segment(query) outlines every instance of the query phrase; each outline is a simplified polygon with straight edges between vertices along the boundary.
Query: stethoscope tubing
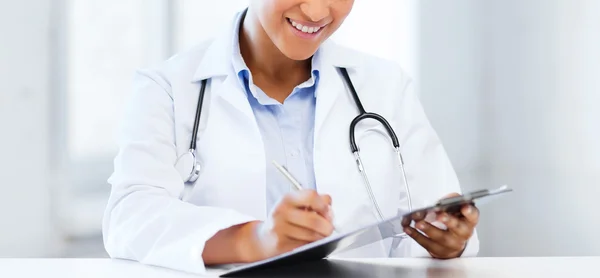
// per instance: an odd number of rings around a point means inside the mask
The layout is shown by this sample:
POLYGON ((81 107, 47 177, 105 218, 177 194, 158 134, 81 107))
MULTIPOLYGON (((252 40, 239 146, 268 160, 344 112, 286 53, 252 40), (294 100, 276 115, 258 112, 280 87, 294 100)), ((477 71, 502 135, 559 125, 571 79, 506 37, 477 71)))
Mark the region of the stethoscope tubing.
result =
MULTIPOLYGON (((385 129, 392 143, 393 148, 396 154, 404 183, 408 201, 409 212, 413 210, 412 203, 412 197, 405 170, 403 157, 401 152, 398 138, 394 130, 388 121, 382 116, 376 113, 366 112, 350 78, 346 68, 340 68, 341 74, 348 87, 359 113, 351 122, 349 128, 349 137, 350 149, 354 156, 357 164, 358 170, 362 176, 365 188, 380 219, 384 220, 383 214, 374 194, 364 166, 360 156, 360 151, 356 141, 355 134, 356 126, 362 121, 368 119, 372 119, 380 123, 385 129)), ((195 117, 189 151, 192 155, 194 163, 192 173, 198 174, 200 165, 197 162, 197 158, 195 155, 199 125, 206 88, 207 78, 202 81, 195 117)), ((184 178, 184 183, 193 183, 197 180, 197 175, 191 175, 195 177, 192 180, 184 178)), ((405 234, 398 234, 393 237, 405 237, 405 234)))

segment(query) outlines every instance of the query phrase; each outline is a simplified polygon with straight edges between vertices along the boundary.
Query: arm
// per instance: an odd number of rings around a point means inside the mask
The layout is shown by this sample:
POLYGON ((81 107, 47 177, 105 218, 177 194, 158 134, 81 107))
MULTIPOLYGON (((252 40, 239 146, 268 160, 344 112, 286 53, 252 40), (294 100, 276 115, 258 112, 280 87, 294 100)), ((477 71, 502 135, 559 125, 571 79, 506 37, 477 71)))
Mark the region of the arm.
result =
MULTIPOLYGON (((397 69, 394 76, 400 76, 397 91, 402 92, 395 103, 401 103, 393 118, 393 125, 401 142, 404 156, 407 163, 411 163, 411 183, 420 185, 420 188, 411 187, 413 195, 419 197, 414 206, 423 206, 432 204, 451 193, 461 193, 461 188, 457 177, 449 158, 436 133, 431 125, 413 88, 411 81, 402 70, 397 69)), ((428 251, 414 240, 409 238, 401 242, 391 253, 396 257, 431 257, 428 251)), ((479 241, 476 231, 474 231, 461 256, 476 256, 479 250, 479 241)), ((435 225, 444 226, 434 222, 435 225)))
POLYGON ((183 181, 174 167, 177 158, 175 142, 173 100, 170 94, 168 83, 155 74, 149 73, 140 73, 136 75, 134 93, 129 101, 121 130, 119 134, 119 152, 115 160, 115 170, 108 182, 113 186, 105 212, 103 224, 104 247, 112 258, 130 259, 146 264, 160 266, 195 273, 204 273, 206 264, 242 262, 246 259, 236 246, 244 246, 245 240, 251 235, 250 230, 255 220, 251 217, 230 209, 211 207, 200 207, 181 201, 179 197, 184 188, 183 181))
POLYGON ((236 263, 248 263, 256 260, 261 256, 255 251, 261 249, 257 244, 256 234, 259 228, 261 222, 257 221, 253 221, 248 223, 237 225, 218 232, 211 238, 206 243, 202 256, 205 265, 212 265, 236 263))

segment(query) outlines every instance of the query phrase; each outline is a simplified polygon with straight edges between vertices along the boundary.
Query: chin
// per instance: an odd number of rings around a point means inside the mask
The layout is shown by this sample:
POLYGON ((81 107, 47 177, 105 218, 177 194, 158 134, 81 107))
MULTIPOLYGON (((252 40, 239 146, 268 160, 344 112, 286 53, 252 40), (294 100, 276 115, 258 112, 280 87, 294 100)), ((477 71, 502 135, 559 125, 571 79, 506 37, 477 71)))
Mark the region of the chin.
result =
POLYGON ((318 48, 317 46, 316 48, 306 49, 308 48, 298 49, 290 49, 282 51, 283 54, 287 57, 293 60, 300 61, 306 60, 311 58, 316 52, 318 48))

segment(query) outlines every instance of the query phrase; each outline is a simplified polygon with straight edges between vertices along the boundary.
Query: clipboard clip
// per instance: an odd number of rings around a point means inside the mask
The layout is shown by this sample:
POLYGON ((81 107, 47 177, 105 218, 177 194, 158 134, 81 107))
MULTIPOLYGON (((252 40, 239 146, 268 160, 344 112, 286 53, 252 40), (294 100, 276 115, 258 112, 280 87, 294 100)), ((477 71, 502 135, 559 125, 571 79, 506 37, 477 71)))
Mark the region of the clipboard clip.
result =
POLYGON ((475 206, 474 200, 477 199, 488 196, 491 196, 503 193, 513 191, 505 185, 493 190, 486 189, 470 192, 464 195, 442 199, 435 204, 436 210, 445 212, 453 215, 458 216, 462 215, 460 211, 464 205, 468 205, 475 206))

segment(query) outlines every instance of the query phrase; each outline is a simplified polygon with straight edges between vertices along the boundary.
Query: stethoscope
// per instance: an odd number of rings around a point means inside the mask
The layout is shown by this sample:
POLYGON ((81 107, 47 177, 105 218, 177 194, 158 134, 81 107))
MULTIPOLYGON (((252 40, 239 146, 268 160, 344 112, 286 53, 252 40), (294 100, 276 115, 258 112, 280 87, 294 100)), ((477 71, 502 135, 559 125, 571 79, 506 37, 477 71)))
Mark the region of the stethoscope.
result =
MULTIPOLYGON (((412 199, 404 165, 404 161, 400 149, 399 141, 395 132, 387 120, 382 116, 378 114, 370 112, 366 112, 360 100, 346 69, 340 68, 341 73, 347 86, 348 86, 354 100, 359 111, 359 115, 354 118, 350 124, 349 133, 350 148, 355 158, 358 170, 362 176, 365 188, 381 221, 385 220, 383 214, 375 197, 360 156, 360 152, 355 139, 355 129, 357 124, 361 121, 367 119, 372 119, 377 121, 384 126, 392 142, 393 148, 396 154, 404 183, 407 196, 409 212, 413 210, 412 203, 412 199)), ((201 168, 196 156, 196 143, 203 102, 207 80, 202 80, 193 128, 190 146, 187 152, 178 157, 175 165, 186 185, 191 185, 186 188, 180 197, 182 198, 191 190, 191 186, 197 181, 201 168)), ((393 237, 405 237, 405 233, 398 233, 393 237)))

